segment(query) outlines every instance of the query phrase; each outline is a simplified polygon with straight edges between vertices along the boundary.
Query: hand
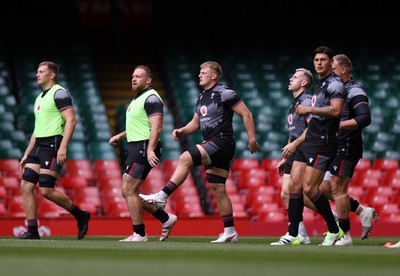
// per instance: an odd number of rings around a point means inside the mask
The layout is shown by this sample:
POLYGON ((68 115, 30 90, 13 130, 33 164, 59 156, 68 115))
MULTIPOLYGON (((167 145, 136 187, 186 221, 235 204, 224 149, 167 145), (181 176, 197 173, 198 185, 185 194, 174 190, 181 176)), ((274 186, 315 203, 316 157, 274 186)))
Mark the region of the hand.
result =
POLYGON ((153 167, 156 167, 159 163, 160 160, 159 159, 155 154, 153 151, 150 153, 148 153, 148 160, 149 164, 153 167))
POLYGON ((177 141, 183 134, 181 129, 174 129, 172 133, 172 136, 175 141, 177 141))
POLYGON ((312 107, 308 106, 300 105, 298 105, 295 110, 296 115, 304 115, 310 113, 312 107))
POLYGON ((250 152, 251 153, 253 154, 259 151, 260 149, 260 147, 257 141, 253 141, 255 142, 249 142, 248 148, 250 152))
POLYGON ((117 135, 116 135, 112 137, 111 137, 109 141, 109 145, 110 144, 114 146, 116 146, 118 143, 119 139, 117 135))

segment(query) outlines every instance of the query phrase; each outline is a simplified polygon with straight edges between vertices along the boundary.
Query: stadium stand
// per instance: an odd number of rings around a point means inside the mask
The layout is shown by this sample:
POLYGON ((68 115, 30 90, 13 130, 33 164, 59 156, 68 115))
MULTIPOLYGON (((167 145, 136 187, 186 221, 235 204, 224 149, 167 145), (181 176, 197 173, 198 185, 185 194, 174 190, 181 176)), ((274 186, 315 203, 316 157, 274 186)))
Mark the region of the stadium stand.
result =
MULTIPOLYGON (((266 221, 281 221, 287 219, 282 205, 271 205, 270 201, 279 202, 280 179, 274 167, 287 140, 285 126, 287 110, 291 101, 287 88, 289 75, 298 67, 312 67, 309 56, 315 41, 301 48, 274 46, 251 40, 232 43, 230 36, 213 35, 208 38, 166 32, 157 35, 158 41, 145 27, 141 29, 134 25, 136 37, 127 36, 129 29, 116 33, 113 26, 104 26, 108 20, 89 21, 96 18, 86 14, 84 19, 79 21, 74 14, 69 16, 80 31, 74 39, 67 39, 55 49, 42 44, 37 48, 37 40, 27 41, 14 40, 12 45, 0 46, 0 186, 6 190, 5 215, 18 216, 20 211, 9 195, 18 193, 14 187, 20 180, 18 163, 32 132, 33 120, 31 112, 33 103, 38 91, 35 76, 37 63, 44 59, 53 59, 61 65, 60 83, 71 92, 76 107, 78 123, 68 153, 68 160, 60 180, 60 187, 71 189, 71 185, 85 182, 78 191, 89 189, 96 195, 96 199, 80 195, 79 203, 91 210, 92 214, 122 217, 128 216, 125 202, 121 195, 121 166, 127 144, 121 143, 121 148, 113 148, 107 143, 112 134, 122 130, 126 108, 131 99, 130 79, 134 65, 145 64, 151 66, 155 74, 155 87, 161 93, 166 104, 162 139, 164 147, 160 170, 153 170, 143 186, 143 190, 154 191, 169 179, 178 158, 185 146, 202 141, 198 133, 182 143, 173 141, 170 134, 172 130, 190 120, 199 90, 197 77, 199 64, 208 59, 217 59, 223 66, 224 71, 222 81, 236 89, 253 113, 256 123, 258 140, 262 148, 259 153, 252 155, 247 150, 246 134, 240 117, 234 115, 234 129, 237 140, 237 150, 227 187, 234 203, 235 215, 243 216, 245 212, 250 217, 266 221), (75 179, 74 183, 67 183, 70 178, 75 179)), ((373 47, 363 46, 356 51, 345 49, 353 60, 355 76, 365 87, 370 96, 372 111, 372 124, 364 130, 365 150, 363 158, 359 163, 349 189, 350 194, 378 209, 389 219, 390 210, 397 210, 390 203, 399 206, 400 172, 400 114, 399 108, 400 70, 400 57, 396 51, 386 51, 376 54, 373 47)), ((170 208, 183 216, 205 216, 204 204, 211 195, 208 190, 205 198, 200 188, 207 189, 207 183, 202 172, 193 172, 180 190, 196 197, 194 206, 188 209, 178 192, 179 203, 171 198, 170 208)), ((190 22, 200 17, 199 12, 192 14, 193 19, 179 7, 172 11, 162 2, 154 9, 170 11, 169 16, 190 22)), ((154 24, 169 24, 159 12, 154 24)), ((344 47, 332 39, 332 44, 335 49, 342 51, 344 47)), ((314 220, 313 215, 305 212, 305 219, 314 220)), ((76 7, 69 6, 65 10, 77 12, 76 7)), ((75 1, 64 1, 62 5, 69 5, 75 1)), ((236 5, 228 7, 234 14, 236 5)), ((282 38, 283 34, 277 33, 275 39, 282 38)), ((71 191, 70 196, 77 196, 77 191, 71 191)))

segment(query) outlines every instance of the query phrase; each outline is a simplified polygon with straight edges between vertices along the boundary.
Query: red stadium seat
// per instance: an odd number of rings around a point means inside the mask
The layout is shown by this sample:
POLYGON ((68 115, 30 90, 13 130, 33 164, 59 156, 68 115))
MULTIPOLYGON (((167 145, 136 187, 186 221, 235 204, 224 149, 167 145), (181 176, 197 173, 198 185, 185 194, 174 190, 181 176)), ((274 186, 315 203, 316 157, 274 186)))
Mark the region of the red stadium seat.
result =
POLYGON ((363 202, 365 198, 365 189, 361 186, 356 186, 350 185, 347 190, 347 194, 357 200, 363 202))
POLYGON ((277 164, 282 160, 279 158, 266 158, 261 161, 261 168, 268 172, 272 171, 276 171, 276 168, 277 164))
POLYGON ((391 202, 384 204, 381 209, 379 213, 379 217, 384 216, 386 216, 392 214, 400 214, 400 209, 399 205, 395 203, 389 203, 391 202))
POLYGON ((251 215, 252 216, 257 216, 261 213, 263 212, 278 211, 280 210, 280 207, 278 203, 276 202, 263 202, 257 201, 252 204, 250 209, 249 212, 251 215))
POLYGON ((287 222, 287 217, 283 212, 278 210, 279 211, 261 212, 258 216, 258 221, 263 222, 272 222, 283 223, 287 222))
POLYGON ((378 214, 380 213, 380 211, 385 204, 390 203, 389 199, 387 196, 383 195, 375 194, 375 195, 371 197, 368 201, 368 205, 375 208, 378 214))
POLYGON ((20 182, 17 178, 9 176, 2 176, 4 177, 0 177, 0 186, 6 187, 5 188, 8 194, 19 194, 20 192, 20 182))
POLYGON ((358 176, 351 181, 351 185, 358 186, 360 186, 368 188, 374 186, 379 186, 381 181, 383 180, 383 175, 381 170, 379 169, 372 169, 372 168, 356 175, 358 176))
POLYGON ((163 171, 164 177, 164 181, 168 181, 172 175, 177 166, 178 162, 178 160, 176 159, 164 159, 166 160, 162 160, 161 165, 163 171))
POLYGON ((260 200, 265 200, 265 202, 270 202, 275 201, 276 191, 274 187, 270 186, 262 186, 257 188, 249 190, 247 194, 247 199, 246 204, 249 208, 253 201, 260 200), (257 197, 261 197, 259 198, 257 199, 257 197))
POLYGON ((89 182, 93 182, 95 179, 93 169, 89 160, 87 159, 74 159, 72 160, 67 160, 64 166, 65 175, 68 176, 81 176, 87 179, 89 182))
POLYGON ((355 168, 355 172, 356 171, 362 170, 363 171, 371 168, 371 161, 369 159, 365 158, 361 158, 355 168))
POLYGON ((237 158, 233 160, 231 169, 234 173, 235 172, 243 170, 248 170, 254 168, 260 168, 259 160, 255 158, 237 158))
POLYGON ((7 192, 5 187, 1 185, 0 186, 0 202, 1 204, 5 204, 7 197, 7 192))
POLYGON ((121 172, 121 168, 118 160, 112 159, 101 159, 103 160, 98 159, 93 161, 93 169, 95 174, 97 174, 99 172, 106 170, 115 170, 121 172))
POLYGON ((376 158, 372 163, 372 168, 376 169, 380 169, 381 171, 385 173, 389 171, 395 170, 399 168, 399 162, 397 159, 387 158, 376 158))
POLYGON ((88 182, 87 179, 81 176, 64 176, 59 179, 59 185, 63 188, 64 188, 67 195, 73 199, 74 199, 77 190, 88 186, 88 182))
POLYGON ((186 217, 204 217, 205 215, 201 207, 200 202, 198 197, 193 197, 190 201, 190 197, 186 197, 184 198, 188 200, 186 201, 176 201, 175 203, 175 207, 174 209, 177 216, 186 217))
POLYGON ((99 190, 98 187, 94 186, 87 186, 89 187, 84 187, 79 189, 75 191, 75 200, 81 202, 88 202, 93 204, 96 208, 101 209, 102 207, 102 203, 99 190))
POLYGON ((400 191, 400 169, 395 169, 397 170, 393 170, 386 173, 383 179, 382 184, 384 186, 389 186, 397 190, 398 191, 400 191))
POLYGON ((91 215, 97 215, 99 210, 98 209, 96 205, 91 202, 85 201, 76 201, 75 204, 82 210, 83 210, 87 211, 91 213, 91 215))
POLYGON ((246 170, 241 173, 238 179, 238 184, 239 190, 244 189, 250 189, 266 185, 266 181, 267 177, 266 173, 263 169, 259 168, 251 168, 253 169, 246 170))
POLYGON ((282 188, 283 176, 280 176, 278 172, 275 170, 276 171, 272 171, 268 174, 267 181, 268 185, 272 186, 280 190, 282 188))
POLYGON ((23 206, 22 200, 22 196, 18 197, 12 197, 12 199, 7 202, 7 214, 10 218, 11 217, 25 218, 25 212, 23 206))
POLYGON ((0 176, 16 177, 19 181, 22 179, 22 175, 20 171, 19 162, 19 160, 18 159, 10 158, 8 159, 0 159, 0 176))
POLYGON ((125 201, 110 201, 105 207, 105 212, 107 216, 118 217, 130 217, 130 214, 127 206, 125 201))
POLYGON ((0 217, 5 217, 7 213, 6 208, 4 203, 0 203, 0 217))

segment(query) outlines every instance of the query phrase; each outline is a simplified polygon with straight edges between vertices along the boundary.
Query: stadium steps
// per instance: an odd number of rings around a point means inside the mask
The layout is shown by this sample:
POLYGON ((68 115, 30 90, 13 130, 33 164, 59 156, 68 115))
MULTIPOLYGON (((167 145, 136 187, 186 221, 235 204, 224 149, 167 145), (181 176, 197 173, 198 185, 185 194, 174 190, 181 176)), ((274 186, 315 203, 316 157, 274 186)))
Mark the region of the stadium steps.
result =
POLYGON ((153 86, 165 100, 164 93, 163 84, 160 80, 159 73, 158 73, 160 66, 150 54, 140 52, 136 53, 127 53, 123 54, 117 53, 95 53, 94 64, 98 83, 101 95, 104 103, 106 107, 106 111, 108 116, 111 129, 115 134, 116 126, 116 112, 118 106, 129 104, 133 96, 131 89, 131 77, 133 68, 137 65, 142 64, 149 66, 152 70, 154 74, 153 86))

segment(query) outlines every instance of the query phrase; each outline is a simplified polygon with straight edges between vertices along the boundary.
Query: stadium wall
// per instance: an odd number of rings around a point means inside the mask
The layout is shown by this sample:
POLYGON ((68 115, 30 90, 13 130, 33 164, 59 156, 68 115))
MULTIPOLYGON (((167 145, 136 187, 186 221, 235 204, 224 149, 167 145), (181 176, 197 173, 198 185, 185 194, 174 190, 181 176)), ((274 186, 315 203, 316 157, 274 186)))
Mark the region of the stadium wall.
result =
MULTIPOLYGON (((205 218, 180 218, 172 231, 171 236, 217 236, 222 230, 222 223, 220 217, 209 217, 205 218)), ((127 236, 132 234, 132 224, 130 218, 119 218, 93 217, 90 222, 88 236, 127 236)), ((260 222, 254 221, 244 218, 236 218, 235 223, 238 233, 242 236, 282 236, 287 230, 287 226, 281 222, 260 222)), ((75 236, 77 233, 76 221, 72 218, 66 217, 46 219, 40 219, 40 226, 39 230, 42 236, 75 236)), ((5 218, 0 220, 0 236, 5 237, 10 237, 17 236, 26 230, 24 219, 18 218, 5 218)), ((375 221, 372 228, 371 237, 376 236, 398 236, 400 233, 400 223, 395 223, 375 221)), ((143 220, 146 226, 146 231, 149 236, 157 236, 161 234, 161 225, 155 218, 148 218, 143 220)), ((322 236, 326 229, 324 222, 306 222, 307 230, 310 236, 322 236)), ((361 225, 357 218, 353 218, 351 233, 353 237, 360 237, 362 230, 361 225)))

